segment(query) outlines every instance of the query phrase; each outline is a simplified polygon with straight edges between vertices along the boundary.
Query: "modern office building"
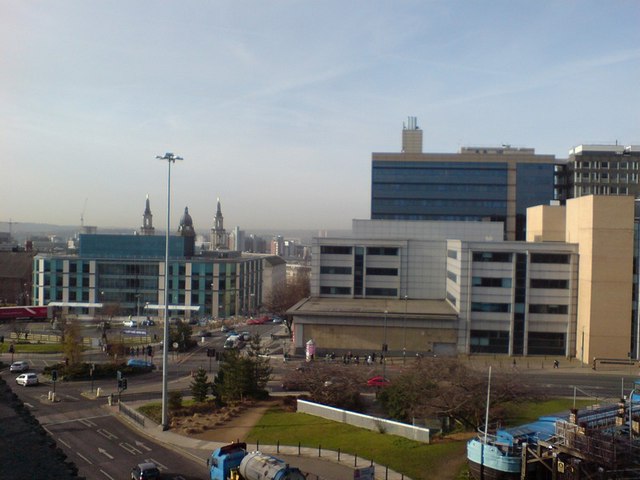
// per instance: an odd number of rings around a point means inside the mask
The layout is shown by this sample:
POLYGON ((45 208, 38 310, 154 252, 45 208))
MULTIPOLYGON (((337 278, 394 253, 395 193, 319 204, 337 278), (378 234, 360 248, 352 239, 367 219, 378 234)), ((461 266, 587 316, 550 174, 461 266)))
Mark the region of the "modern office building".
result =
POLYGON ((354 220, 353 236, 346 238, 315 238, 313 246, 311 297, 295 306, 288 312, 294 316, 295 346, 301 350, 311 338, 319 349, 339 352, 350 350, 379 351, 384 344, 390 354, 501 354, 515 356, 548 355, 576 358, 587 364, 595 358, 625 358, 632 349, 632 319, 633 197, 590 196, 569 200, 566 206, 539 206, 528 210, 527 242, 503 241, 501 223, 354 220))
POLYGON ((165 237, 149 235, 80 235, 77 254, 37 254, 33 260, 33 305, 61 304, 65 312, 94 315, 100 305, 111 304, 123 314, 157 314, 149 309, 165 303, 164 278, 169 275, 168 303, 174 315, 226 317, 245 315, 259 310, 264 298, 276 283, 285 282, 287 264, 281 258, 270 255, 251 255, 228 250, 196 252, 193 221, 186 207, 179 226, 180 236, 170 236, 168 273, 164 269, 165 251, 165 237))
POLYGON ((639 181, 640 169, 640 146, 634 145, 579 145, 570 150, 562 178, 563 189, 564 193, 560 199, 581 197, 587 195, 631 195, 637 198, 640 194, 640 185, 639 181))
POLYGON ((422 132, 417 125, 416 117, 410 117, 408 125, 404 125, 402 151, 398 153, 372 153, 371 219, 417 220, 495 221, 504 223, 504 238, 508 240, 523 240, 525 236, 525 214, 528 207, 541 204, 546 204, 555 199, 555 174, 562 162, 557 161, 553 155, 541 155, 529 148, 514 148, 506 145, 498 148, 464 147, 457 153, 422 153, 422 132))

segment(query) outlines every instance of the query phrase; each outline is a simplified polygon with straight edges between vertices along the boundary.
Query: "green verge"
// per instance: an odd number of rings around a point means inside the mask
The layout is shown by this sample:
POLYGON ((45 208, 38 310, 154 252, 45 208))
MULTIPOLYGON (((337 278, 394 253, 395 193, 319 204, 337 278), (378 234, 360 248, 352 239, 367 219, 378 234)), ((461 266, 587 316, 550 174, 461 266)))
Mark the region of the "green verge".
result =
MULTIPOLYGON (((15 354, 24 353, 63 353, 63 346, 60 344, 48 344, 40 343, 42 344, 32 343, 14 343, 15 354)), ((5 339, 5 344, 0 347, 2 353, 7 353, 9 348, 5 339)))

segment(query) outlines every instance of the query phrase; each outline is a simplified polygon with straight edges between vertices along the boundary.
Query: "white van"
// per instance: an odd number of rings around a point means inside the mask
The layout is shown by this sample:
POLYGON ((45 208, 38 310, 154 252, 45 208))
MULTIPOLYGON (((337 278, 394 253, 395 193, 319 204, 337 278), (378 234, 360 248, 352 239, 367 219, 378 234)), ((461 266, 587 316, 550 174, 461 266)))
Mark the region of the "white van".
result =
POLYGON ((223 346, 224 349, 239 349, 243 347, 244 343, 240 335, 230 335, 226 340, 223 346))

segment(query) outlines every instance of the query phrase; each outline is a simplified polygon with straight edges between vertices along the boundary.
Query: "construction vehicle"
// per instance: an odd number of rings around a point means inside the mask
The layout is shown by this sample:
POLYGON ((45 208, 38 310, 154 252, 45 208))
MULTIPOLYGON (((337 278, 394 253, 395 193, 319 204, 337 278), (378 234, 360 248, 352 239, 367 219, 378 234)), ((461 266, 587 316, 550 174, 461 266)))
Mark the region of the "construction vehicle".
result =
POLYGON ((207 462, 210 472, 210 480, 302 480, 306 478, 298 468, 291 467, 283 461, 275 457, 264 454, 258 451, 248 453, 246 443, 242 442, 227 445, 214 450, 207 462))

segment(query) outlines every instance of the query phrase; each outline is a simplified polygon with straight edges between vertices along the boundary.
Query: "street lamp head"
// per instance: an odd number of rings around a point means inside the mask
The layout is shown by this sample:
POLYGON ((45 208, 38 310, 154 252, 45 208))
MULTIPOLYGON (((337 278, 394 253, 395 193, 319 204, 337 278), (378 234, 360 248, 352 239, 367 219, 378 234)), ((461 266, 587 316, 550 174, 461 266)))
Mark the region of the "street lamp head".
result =
POLYGON ((161 156, 157 155, 156 158, 162 160, 166 160, 170 162, 174 162, 178 160, 183 160, 183 158, 172 153, 168 152, 163 156, 161 156))

